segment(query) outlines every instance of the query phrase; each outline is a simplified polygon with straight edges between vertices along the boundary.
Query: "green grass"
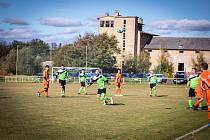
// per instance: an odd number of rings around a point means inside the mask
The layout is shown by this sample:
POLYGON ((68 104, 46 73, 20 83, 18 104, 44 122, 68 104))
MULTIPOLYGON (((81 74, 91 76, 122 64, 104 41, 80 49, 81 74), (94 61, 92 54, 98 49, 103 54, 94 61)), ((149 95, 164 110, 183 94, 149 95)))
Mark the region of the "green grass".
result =
MULTIPOLYGON (((23 84, 19 83, 0 83, 0 139, 18 139, 22 140, 37 139, 47 139, 51 140, 64 139, 75 140, 73 139, 84 140, 99 140, 108 139, 133 140, 138 139, 147 140, 156 140, 163 139, 168 140, 173 139, 200 127, 207 124, 207 111, 194 111, 186 108, 187 99, 184 86, 160 85, 157 87, 159 97, 149 97, 148 94, 149 90, 148 85, 124 85, 123 88, 124 97, 115 97, 113 95, 115 88, 112 84, 109 90, 107 87, 107 94, 113 97, 116 105, 111 105, 103 106, 101 101, 96 100, 96 86, 94 85, 88 89, 88 95, 77 95, 79 84, 68 84, 66 88, 66 98, 60 98, 59 87, 57 84, 50 85, 49 98, 47 98, 43 95, 39 98, 34 95, 39 88, 42 87, 42 84, 27 83, 23 84)), ((210 135, 208 133, 209 129, 208 129, 188 139, 200 138, 201 139, 210 139, 210 135)))

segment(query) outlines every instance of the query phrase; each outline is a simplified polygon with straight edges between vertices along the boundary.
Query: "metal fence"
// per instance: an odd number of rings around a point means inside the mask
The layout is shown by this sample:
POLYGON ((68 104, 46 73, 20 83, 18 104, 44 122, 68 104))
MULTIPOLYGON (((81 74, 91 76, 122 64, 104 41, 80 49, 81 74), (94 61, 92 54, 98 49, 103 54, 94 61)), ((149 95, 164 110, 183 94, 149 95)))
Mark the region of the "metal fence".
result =
MULTIPOLYGON (((11 82, 24 83, 41 83, 43 78, 41 77, 43 76, 6 76, 4 77, 0 77, 0 82, 11 83, 11 82)), ((168 78, 164 79, 159 79, 157 80, 159 84, 185 84, 187 83, 187 79, 175 78, 168 78)), ((148 84, 148 79, 146 78, 123 78, 123 84, 129 83, 130 84, 148 84)), ((68 83, 79 83, 79 78, 77 77, 70 77, 66 80, 67 82, 68 83)), ((110 83, 114 83, 114 79, 109 79, 110 83)), ((51 79, 52 84, 54 81, 56 84, 56 79, 51 79)))

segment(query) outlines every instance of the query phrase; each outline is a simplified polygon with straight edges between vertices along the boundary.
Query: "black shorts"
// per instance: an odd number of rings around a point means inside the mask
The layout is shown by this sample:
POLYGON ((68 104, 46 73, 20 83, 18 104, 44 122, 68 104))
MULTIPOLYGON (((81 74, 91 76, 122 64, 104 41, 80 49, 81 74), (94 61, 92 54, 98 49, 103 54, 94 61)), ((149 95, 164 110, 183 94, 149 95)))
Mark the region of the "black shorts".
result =
POLYGON ((81 87, 85 87, 85 82, 81 82, 80 81, 81 87))
POLYGON ((151 89, 156 86, 156 83, 150 83, 150 87, 151 89))
POLYGON ((102 89, 98 89, 97 95, 98 94, 102 95, 101 94, 103 93, 106 94, 106 88, 102 89))
POLYGON ((65 86, 66 85, 66 81, 64 80, 60 80, 59 78, 59 82, 61 86, 65 86))
POLYGON ((189 91, 189 97, 195 97, 195 89, 190 88, 189 91))

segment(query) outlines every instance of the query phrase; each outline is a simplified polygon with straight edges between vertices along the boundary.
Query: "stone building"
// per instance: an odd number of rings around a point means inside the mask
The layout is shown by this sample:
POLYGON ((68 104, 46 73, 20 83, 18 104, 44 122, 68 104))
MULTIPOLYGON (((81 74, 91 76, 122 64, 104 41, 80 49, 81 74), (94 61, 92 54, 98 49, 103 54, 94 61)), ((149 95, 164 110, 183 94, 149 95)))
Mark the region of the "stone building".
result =
POLYGON ((117 64, 120 68, 124 62, 125 58, 129 55, 133 55, 131 56, 136 57, 140 54, 140 52, 147 42, 151 40, 154 35, 155 37, 155 35, 148 33, 142 31, 143 23, 143 19, 136 16, 123 16, 117 11, 116 10, 113 16, 110 16, 107 12, 105 15, 98 18, 99 22, 99 34, 106 33, 111 36, 112 35, 116 36, 116 37, 118 41, 118 47, 121 51, 121 55, 116 55, 117 63, 117 64))

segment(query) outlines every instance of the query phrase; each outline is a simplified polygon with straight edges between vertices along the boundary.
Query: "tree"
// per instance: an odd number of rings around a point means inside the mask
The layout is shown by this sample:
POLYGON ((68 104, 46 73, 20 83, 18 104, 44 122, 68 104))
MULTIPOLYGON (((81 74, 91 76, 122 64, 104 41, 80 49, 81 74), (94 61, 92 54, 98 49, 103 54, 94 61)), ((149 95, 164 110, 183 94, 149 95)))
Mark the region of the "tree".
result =
POLYGON ((172 63, 168 60, 169 56, 169 54, 164 52, 164 50, 162 50, 161 53, 158 64, 155 68, 155 70, 154 68, 155 73, 159 73, 167 75, 169 77, 173 77, 173 72, 174 70, 173 63, 172 63))
POLYGON ((148 52, 144 51, 137 57, 137 58, 136 60, 133 56, 129 56, 125 61, 125 63, 123 67, 123 71, 130 73, 143 73, 148 72, 151 65, 151 62, 148 60, 150 60, 150 56, 148 52))
POLYGON ((197 71, 201 71, 201 69, 202 63, 206 63, 205 59, 203 55, 204 54, 200 52, 198 56, 197 54, 196 60, 192 58, 193 67, 195 67, 197 71))
POLYGON ((16 69, 17 49, 18 46, 18 62, 17 69, 18 74, 22 74, 33 75, 40 72, 42 69, 42 62, 48 60, 49 60, 49 47, 46 43, 39 39, 34 39, 29 42, 25 42, 13 41, 11 44, 9 52, 6 55, 6 56, 0 58, 1 64, 1 66, 5 66, 0 68, 2 70, 6 69, 7 73, 11 73, 15 74, 16 73, 16 69))
POLYGON ((90 67, 98 67, 102 68, 104 72, 107 72, 115 66, 116 60, 114 54, 121 52, 117 48, 117 42, 116 37, 112 36, 110 38, 107 34, 103 34, 97 35, 86 33, 83 37, 79 36, 74 43, 75 44, 70 44, 63 47, 58 50, 54 57, 54 64, 58 66, 62 64, 67 65, 65 66, 84 67, 86 66, 86 46, 87 48, 87 66, 90 67))

